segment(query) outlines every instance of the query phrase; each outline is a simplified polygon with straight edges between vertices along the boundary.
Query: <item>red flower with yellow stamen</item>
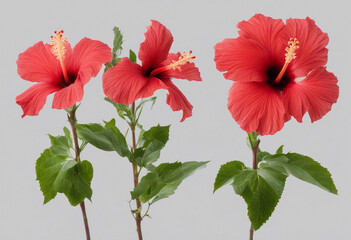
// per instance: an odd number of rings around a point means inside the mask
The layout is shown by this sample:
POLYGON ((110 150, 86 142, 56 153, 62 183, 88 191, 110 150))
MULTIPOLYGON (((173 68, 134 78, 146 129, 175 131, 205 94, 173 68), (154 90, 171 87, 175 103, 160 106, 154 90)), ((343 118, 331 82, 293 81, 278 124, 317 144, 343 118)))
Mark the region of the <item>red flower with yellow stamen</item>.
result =
POLYGON ((229 92, 228 109, 241 128, 247 132, 256 132, 262 135, 273 134, 282 129, 284 123, 294 117, 298 122, 302 122, 303 115, 308 112, 312 122, 321 119, 331 108, 332 104, 336 102, 339 95, 339 88, 337 84, 337 78, 324 67, 327 62, 327 53, 328 35, 320 30, 310 18, 302 19, 288 19, 285 25, 281 19, 274 19, 258 14, 247 21, 243 21, 238 24, 239 36, 235 39, 226 39, 214 46, 216 67, 220 71, 224 72, 224 78, 235 81, 229 92), (304 78, 300 82, 298 78, 304 78))
POLYGON ((164 89, 168 91, 167 104, 171 107, 173 111, 183 110, 182 122, 186 118, 191 116, 193 107, 178 88, 172 83, 171 78, 185 79, 190 80, 201 81, 200 73, 194 63, 190 63, 195 57, 191 55, 191 51, 187 54, 173 53, 169 53, 173 40, 172 35, 169 30, 157 21, 152 20, 152 24, 145 34, 145 41, 140 46, 138 57, 141 61, 142 65, 131 62, 128 57, 122 58, 120 62, 115 66, 109 69, 103 76, 103 88, 106 95, 115 102, 127 105, 131 104, 136 100, 140 98, 146 98, 152 96, 155 91, 159 89, 164 89))
POLYGON ((51 44, 45 44, 40 41, 19 55, 17 62, 18 68, 18 73, 22 79, 37 83, 24 92, 20 95, 16 97, 16 103, 22 107, 23 111, 22 117, 27 115, 32 116, 37 115, 44 105, 48 95, 55 92, 52 107, 56 109, 64 109, 72 107, 75 103, 81 101, 84 93, 83 87, 91 78, 96 76, 104 63, 111 61, 112 55, 110 47, 102 42, 87 38, 83 38, 72 50, 70 45, 67 41, 67 38, 63 37, 63 31, 61 30, 51 37, 51 44))

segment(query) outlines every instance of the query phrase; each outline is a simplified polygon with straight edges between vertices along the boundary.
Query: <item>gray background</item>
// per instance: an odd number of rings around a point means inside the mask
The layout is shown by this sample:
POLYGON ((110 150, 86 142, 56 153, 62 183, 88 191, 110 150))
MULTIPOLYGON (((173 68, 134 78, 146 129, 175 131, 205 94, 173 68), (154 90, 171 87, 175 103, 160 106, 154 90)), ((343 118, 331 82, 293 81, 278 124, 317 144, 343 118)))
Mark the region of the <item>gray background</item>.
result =
MULTIPOLYGON (((157 92, 158 101, 153 111, 145 110, 141 121, 147 127, 158 124, 172 124, 170 140, 161 155, 161 161, 211 160, 208 166, 187 179, 172 197, 161 201, 151 209, 152 220, 147 219, 142 223, 145 240, 248 239, 249 222, 244 201, 228 185, 212 195, 213 184, 219 165, 238 158, 250 166, 251 154, 245 143, 245 134, 231 117, 226 107, 228 90, 233 82, 225 80, 215 67, 213 46, 225 38, 237 36, 236 23, 259 12, 275 18, 313 18, 319 27, 330 35, 328 70, 334 72, 339 79, 340 95, 338 102, 324 118, 312 125, 307 116, 302 125, 291 119, 277 135, 262 137, 262 148, 272 152, 281 144, 285 144, 287 151, 294 151, 308 155, 319 161, 331 171, 340 194, 336 196, 293 178, 288 178, 285 191, 272 217, 255 235, 255 239, 267 240, 278 239, 302 240, 307 239, 351 239, 350 228, 351 213, 350 162, 349 152, 350 144, 350 54, 350 1, 261 1, 182 1, 65 1, 20 1, 6 2, 2 0, 0 6, 0 66, 1 92, 0 97, 1 121, 0 150, 1 156, 0 179, 0 239, 7 240, 40 239, 85 239, 80 209, 71 207, 62 194, 45 206, 35 175, 35 161, 49 144, 47 133, 61 134, 63 125, 68 126, 65 112, 51 109, 52 95, 48 99, 46 105, 38 117, 21 118, 22 110, 15 103, 15 97, 32 85, 17 76, 16 62, 18 54, 40 40, 48 42, 54 30, 64 29, 72 46, 85 36, 112 44, 112 26, 119 26, 124 33, 125 41, 123 55, 131 48, 137 52, 151 18, 158 20, 170 29, 174 37, 173 52, 193 50, 203 79, 202 83, 174 80, 175 84, 180 88, 194 106, 193 116, 180 124, 181 112, 173 112, 165 102, 166 95, 164 91, 157 92)), ((106 153, 90 146, 82 153, 82 158, 90 160, 94 165, 93 203, 87 202, 87 211, 93 239, 106 240, 112 239, 129 240, 136 239, 135 224, 128 207, 129 193, 132 186, 132 169, 129 162, 113 153, 106 153)), ((113 108, 103 98, 101 73, 85 87, 85 96, 77 114, 80 123, 101 122, 116 116, 113 108)), ((122 129, 126 128, 125 124, 118 122, 122 129)))

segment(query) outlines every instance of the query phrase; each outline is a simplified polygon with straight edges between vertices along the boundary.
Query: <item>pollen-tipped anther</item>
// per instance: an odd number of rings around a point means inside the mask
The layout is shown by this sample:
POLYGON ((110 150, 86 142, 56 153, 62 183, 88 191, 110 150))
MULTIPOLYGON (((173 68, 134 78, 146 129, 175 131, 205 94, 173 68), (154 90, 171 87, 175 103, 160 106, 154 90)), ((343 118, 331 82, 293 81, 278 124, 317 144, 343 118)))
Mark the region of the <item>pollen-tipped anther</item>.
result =
POLYGON ((192 51, 188 51, 190 52, 187 55, 184 51, 183 53, 184 54, 180 56, 178 60, 178 61, 173 60, 171 64, 169 66, 168 64, 169 68, 170 69, 177 70, 181 71, 181 66, 187 63, 190 63, 188 62, 195 59, 195 56, 192 56, 192 51))
POLYGON ((59 31, 55 31, 54 33, 56 34, 53 36, 51 36, 51 41, 50 45, 52 46, 51 50, 53 54, 57 57, 58 60, 64 60, 66 50, 65 46, 67 43, 67 37, 63 37, 63 30, 59 31))
POLYGON ((296 58, 296 53, 295 51, 300 47, 298 46, 299 42, 296 38, 290 38, 290 41, 288 43, 288 47, 285 48, 285 50, 287 53, 285 55, 286 62, 289 63, 294 59, 296 58))
POLYGON ((195 59, 195 56, 192 56, 192 51, 188 51, 190 52, 188 54, 184 52, 183 53, 178 59, 176 62, 176 60, 172 60, 172 63, 168 65, 156 69, 151 72, 150 76, 154 76, 162 72, 164 72, 171 69, 181 71, 181 66, 186 64, 189 63, 190 63, 190 61, 195 59))
POLYGON ((65 53, 66 53, 66 49, 65 45, 68 43, 67 38, 68 37, 63 37, 63 35, 64 31, 62 30, 58 31, 54 31, 55 35, 53 36, 51 36, 51 40, 50 44, 52 47, 51 46, 51 51, 53 54, 60 62, 64 77, 64 79, 67 85, 70 85, 70 82, 67 73, 64 63, 65 53))

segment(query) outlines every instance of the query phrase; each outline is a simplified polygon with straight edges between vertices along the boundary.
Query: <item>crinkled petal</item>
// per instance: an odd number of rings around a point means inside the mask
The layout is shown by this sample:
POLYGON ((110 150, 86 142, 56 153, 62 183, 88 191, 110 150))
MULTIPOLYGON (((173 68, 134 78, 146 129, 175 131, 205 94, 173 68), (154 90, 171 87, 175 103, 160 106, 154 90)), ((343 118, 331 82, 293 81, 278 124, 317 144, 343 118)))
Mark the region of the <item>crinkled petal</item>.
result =
POLYGON ((302 119, 305 113, 308 112, 310 116, 312 122, 321 119, 325 114, 331 110, 331 106, 337 101, 339 94, 339 88, 337 84, 337 79, 334 74, 327 71, 325 67, 321 67, 313 70, 304 80, 295 83, 291 83, 283 92, 282 96, 285 107, 287 113, 293 116, 298 122, 302 122, 302 119))
POLYGON ((21 78, 33 82, 40 82, 55 83, 59 82, 59 79, 62 73, 59 61, 56 58, 50 51, 49 49, 44 46, 43 42, 39 42, 30 47, 24 52, 19 55, 17 62, 18 69, 17 71, 21 78))
POLYGON ((123 58, 116 66, 111 68, 104 74, 102 79, 104 92, 106 96, 114 101, 114 102, 128 105, 132 103, 139 98, 144 98, 152 96, 155 91, 160 88, 160 80, 156 78, 149 78, 143 75, 141 68, 141 66, 137 64, 130 61, 129 58, 123 58))
POLYGON ((226 39, 219 43, 215 45, 215 56, 214 61, 216 62, 216 66, 219 71, 224 72, 224 77, 229 80, 245 82, 262 82, 268 80, 266 72, 272 60, 267 49, 263 48, 258 44, 254 41, 240 37, 236 39, 226 39))
POLYGON ((49 83, 39 83, 32 86, 24 92, 18 96, 16 98, 16 103, 22 107, 23 113, 22 118, 27 115, 28 116, 34 116, 38 115, 40 111, 43 107, 45 104, 48 95, 60 89, 57 85, 49 83))
POLYGON ((147 28, 147 32, 145 34, 145 40, 140 46, 138 57, 142 62, 142 68, 144 72, 150 69, 154 69, 158 67, 162 62, 166 60, 171 46, 173 41, 173 37, 171 33, 167 28, 157 21, 151 20, 152 24, 147 28))
POLYGON ((229 92, 228 103, 228 108, 233 118, 235 119, 242 129, 249 133, 254 131, 262 135, 271 135, 282 129, 284 122, 284 114, 285 112, 283 103, 280 96, 280 93, 272 88, 267 83, 260 83, 252 82, 248 83, 238 82, 233 84, 229 92))
POLYGON ((186 98, 180 90, 174 85, 170 79, 164 79, 162 83, 166 86, 164 88, 169 91, 168 92, 167 99, 166 101, 173 111, 178 111, 182 110, 183 111, 183 115, 181 121, 182 122, 187 118, 192 116, 192 111, 193 107, 186 98))
MULTIPOLYGON (((75 46, 73 50, 72 62, 72 66, 74 66, 76 72, 78 72, 80 78, 83 85, 85 85, 91 78, 96 76, 99 72, 103 64, 110 62, 112 58, 112 54, 111 49, 108 45, 105 44, 100 41, 94 40, 88 38, 84 38, 78 42, 75 46)), ((69 62, 69 60, 66 61, 69 62)))
POLYGON ((271 17, 267 17, 261 14, 256 14, 251 18, 247 21, 243 21, 237 24, 237 26, 240 30, 238 31, 239 35, 247 39, 253 40, 263 48, 268 50, 267 51, 271 54, 273 58, 277 58, 284 63, 284 58, 285 50, 284 44, 286 44, 289 39, 286 34, 284 30, 285 24, 281 19, 272 19, 271 17))
POLYGON ((84 93, 83 85, 79 78, 77 78, 74 83, 66 87, 55 93, 52 105, 52 108, 57 109, 66 109, 72 107, 76 102, 80 102, 82 100, 84 93))
MULTIPOLYGON (((168 77, 170 77, 178 79, 184 79, 198 81, 202 81, 199 70, 198 69, 193 62, 189 62, 180 66, 179 65, 180 69, 171 70, 173 69, 167 70, 164 74, 168 77)), ((172 63, 174 61, 178 61, 181 54, 180 52, 176 53, 171 53, 169 54, 167 59, 161 64, 163 65, 168 65, 172 63)))
POLYGON ((326 47, 329 41, 328 35, 320 30, 313 20, 307 17, 306 19, 288 19, 286 23, 286 31, 290 38, 296 38, 299 42, 299 49, 296 50, 296 59, 293 60, 290 65, 291 69, 296 77, 302 77, 306 76, 311 70, 315 68, 324 66, 327 62, 328 58, 328 50, 326 47))

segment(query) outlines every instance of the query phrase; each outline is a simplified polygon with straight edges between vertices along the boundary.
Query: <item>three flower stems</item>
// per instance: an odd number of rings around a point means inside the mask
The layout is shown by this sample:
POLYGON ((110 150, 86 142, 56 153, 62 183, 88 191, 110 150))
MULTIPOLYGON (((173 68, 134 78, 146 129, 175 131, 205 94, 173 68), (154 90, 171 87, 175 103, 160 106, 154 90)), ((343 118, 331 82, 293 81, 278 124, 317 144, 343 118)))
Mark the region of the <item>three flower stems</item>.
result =
MULTIPOLYGON (((137 210, 132 210, 132 213, 134 218, 136 222, 137 231, 139 240, 143 240, 141 226, 142 217, 141 216, 141 203, 139 198, 136 198, 136 200, 137 210)), ((138 167, 136 163, 132 163, 133 171, 134 184, 134 188, 138 185, 139 181, 139 174, 138 167)), ((134 122, 131 122, 130 126, 132 134, 133 150, 133 154, 136 149, 136 139, 135 134, 136 120, 132 121, 134 122)), ((133 102, 132 105, 132 113, 135 117, 135 102, 133 102)))
MULTIPOLYGON (((256 138, 252 140, 253 134, 248 134, 248 137, 252 151, 253 156, 252 167, 253 170, 257 169, 257 157, 259 150, 259 148, 260 140, 256 138)), ((249 240, 253 240, 254 230, 252 225, 251 223, 250 229, 250 233, 249 240)))
MULTIPOLYGON (((68 119, 72 129, 75 151, 76 155, 75 156, 75 161, 80 162, 80 148, 78 142, 78 138, 76 128, 77 119, 76 118, 76 112, 77 108, 75 104, 68 114, 68 119)), ((136 203, 137 209, 132 211, 133 216, 135 220, 137 229, 138 237, 139 240, 143 240, 141 225, 142 218, 141 213, 141 203, 139 198, 136 198, 136 203)), ((252 169, 257 169, 257 157, 259 150, 260 139, 253 139, 253 135, 249 134, 248 136, 253 156, 252 169)), ((89 227, 84 200, 80 205, 82 212, 85 227, 86 237, 87 240, 91 240, 89 227)), ((130 125, 132 136, 132 142, 133 154, 137 147, 136 144, 136 138, 135 133, 136 121, 130 123, 130 125)), ((137 164, 132 163, 133 170, 134 188, 138 185, 139 181, 139 173, 137 164)), ((253 240, 254 230, 251 223, 249 240, 253 240)), ((131 106, 133 115, 135 115, 135 102, 131 106)))
MULTIPOLYGON (((76 127, 77 120, 76 117, 76 112, 77 108, 75 104, 68 112, 68 119, 72 129, 73 138, 74 142, 75 152, 75 160, 76 162, 80 162, 80 148, 78 143, 78 139, 76 127)), ((85 229, 86 235, 86 239, 88 240, 92 239, 90 237, 90 233, 87 216, 85 206, 84 199, 80 204, 80 205, 82 212, 85 229)))

